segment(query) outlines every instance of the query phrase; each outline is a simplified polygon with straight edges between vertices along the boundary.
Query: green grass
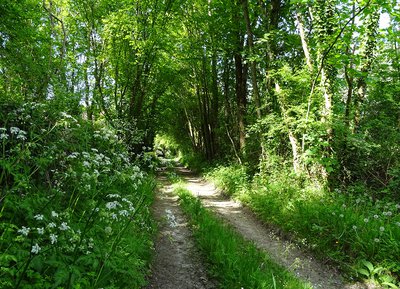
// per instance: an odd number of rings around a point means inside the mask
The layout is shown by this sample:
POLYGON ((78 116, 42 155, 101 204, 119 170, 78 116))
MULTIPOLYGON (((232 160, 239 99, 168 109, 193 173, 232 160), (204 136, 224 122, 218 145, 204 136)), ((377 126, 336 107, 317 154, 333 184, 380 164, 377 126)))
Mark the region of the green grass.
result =
POLYGON ((269 257, 255 247, 253 243, 247 241, 230 227, 214 216, 202 206, 200 201, 194 197, 185 189, 179 187, 174 190, 180 197, 181 205, 184 211, 189 217, 197 243, 208 261, 210 274, 219 282, 221 288, 250 288, 254 289, 261 288, 267 288, 276 289, 281 288, 292 289, 311 288, 309 284, 303 283, 282 267, 271 261, 269 257))
MULTIPOLYGON (((309 184, 302 184, 294 176, 285 173, 284 169, 275 175, 267 177, 255 177, 252 182, 244 182, 241 176, 232 174, 223 174, 219 168, 212 176, 216 184, 235 184, 234 190, 229 191, 231 195, 238 196, 240 200, 248 206, 265 222, 276 225, 291 235, 299 242, 311 249, 321 258, 337 265, 351 278, 370 279, 391 288, 398 288, 400 276, 400 264, 397 259, 400 254, 400 205, 388 200, 376 200, 364 191, 354 189, 343 192, 328 193, 309 184)), ((222 172, 233 170, 236 168, 226 168, 222 172)))

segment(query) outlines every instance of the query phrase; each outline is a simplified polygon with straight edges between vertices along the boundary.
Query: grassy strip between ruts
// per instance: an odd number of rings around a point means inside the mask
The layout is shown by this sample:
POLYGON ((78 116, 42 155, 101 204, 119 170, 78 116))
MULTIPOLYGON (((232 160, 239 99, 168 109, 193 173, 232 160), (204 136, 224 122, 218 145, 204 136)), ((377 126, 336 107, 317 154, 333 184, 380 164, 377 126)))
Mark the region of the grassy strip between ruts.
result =
POLYGON ((282 267, 272 262, 267 255, 256 248, 254 244, 245 240, 229 226, 223 223, 210 212, 202 206, 201 202, 196 198, 186 189, 179 187, 175 189, 175 193, 179 195, 181 206, 186 214, 189 216, 190 221, 196 241, 206 258, 209 265, 209 273, 219 282, 220 288, 250 288, 254 289, 261 288, 291 288, 296 289, 307 288, 311 288, 311 286, 299 280, 282 267))

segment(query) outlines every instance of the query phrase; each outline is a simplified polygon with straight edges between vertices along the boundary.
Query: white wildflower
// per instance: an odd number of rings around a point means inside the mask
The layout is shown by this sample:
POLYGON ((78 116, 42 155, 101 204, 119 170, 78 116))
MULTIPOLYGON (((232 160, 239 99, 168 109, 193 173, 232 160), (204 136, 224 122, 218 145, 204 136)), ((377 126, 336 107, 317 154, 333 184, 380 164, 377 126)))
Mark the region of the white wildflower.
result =
POLYGON ((107 197, 110 198, 120 198, 122 197, 118 194, 108 194, 107 197))
POLYGON ((51 244, 53 244, 57 243, 58 236, 54 234, 50 234, 49 238, 50 237, 51 244))
POLYGON ((34 216, 34 219, 38 221, 39 221, 43 220, 44 216, 42 214, 38 214, 34 216))
POLYGON ((27 236, 29 234, 30 230, 30 228, 28 227, 22 226, 22 228, 18 230, 18 233, 23 234, 21 235, 27 236))
POLYGON ((67 156, 68 159, 74 159, 78 157, 79 156, 79 152, 74 152, 67 156))
POLYGON ((67 225, 67 223, 66 222, 62 222, 62 223, 59 227, 59 228, 61 231, 65 231, 71 228, 67 225))
POLYGON ((56 226, 57 225, 53 222, 49 223, 47 226, 50 228, 55 228, 56 226))
POLYGON ((52 210, 51 215, 53 218, 58 218, 59 215, 57 215, 59 214, 54 211, 53 212, 52 210))
POLYGON ((88 167, 90 167, 90 163, 88 161, 84 161, 83 164, 83 166, 88 167))
POLYGON ((121 216, 128 217, 129 216, 129 212, 126 210, 123 210, 119 211, 119 213, 121 216))
POLYGON ((367 223, 369 222, 369 219, 368 218, 364 218, 364 222, 367 223))
POLYGON ((36 244, 32 246, 31 253, 36 254, 38 254, 41 249, 37 243, 36 244))
POLYGON ((374 242, 379 243, 380 241, 380 239, 379 238, 375 238, 374 241, 374 242))
POLYGON ((376 219, 378 219, 380 217, 377 215, 372 216, 376 219))
POLYGON ((397 204, 395 205, 396 209, 400 209, 400 204, 397 204))
POLYGON ((20 130, 18 127, 11 127, 10 130, 11 133, 14 134, 18 134, 20 130))
POLYGON ((8 137, 9 137, 7 133, 1 133, 0 135, 0 139, 3 140, 8 139, 8 137))
POLYGON ((340 214, 339 217, 342 218, 345 216, 342 214, 340 214))
POLYGON ((3 127, 0 127, 0 132, 2 132, 2 133, 7 131, 7 129, 3 127))
POLYGON ((20 130, 17 136, 17 139, 24 140, 26 140, 27 139, 26 134, 26 132, 21 130, 20 130))
POLYGON ((118 206, 121 206, 119 202, 117 201, 112 201, 114 202, 110 202, 106 203, 106 206, 109 210, 114 209, 118 206))
POLYGON ((118 217, 114 212, 111 217, 113 218, 111 219, 118 220, 118 217))
POLYGON ((44 228, 43 227, 41 228, 37 228, 37 231, 39 235, 43 235, 44 233, 44 228))
POLYGON ((396 222, 395 224, 399 227, 400 227, 400 222, 396 222))
POLYGON ((357 230, 357 226, 354 225, 352 226, 353 230, 357 230))
POLYGON ((386 231, 384 230, 386 229, 382 226, 378 229, 382 232, 386 231))

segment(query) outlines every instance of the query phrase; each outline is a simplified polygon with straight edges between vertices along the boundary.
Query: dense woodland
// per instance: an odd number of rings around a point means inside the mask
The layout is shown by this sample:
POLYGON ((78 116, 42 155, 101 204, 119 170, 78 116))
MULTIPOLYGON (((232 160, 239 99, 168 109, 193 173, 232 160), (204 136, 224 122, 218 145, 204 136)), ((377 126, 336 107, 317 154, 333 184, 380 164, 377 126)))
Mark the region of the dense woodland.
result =
POLYGON ((139 288, 145 284, 154 227, 148 208, 152 200, 154 185, 152 173, 157 166, 156 151, 181 157, 181 162, 198 169, 207 167, 207 175, 232 195, 239 198, 268 222, 273 223, 293 234, 318 253, 328 255, 328 259, 353 277, 371 278, 395 286, 399 280, 400 228, 400 8, 397 0, 231 0, 139 0, 2 0, 0 4, 0 187, 0 288, 139 288), (368 265, 383 268, 375 273, 368 265))

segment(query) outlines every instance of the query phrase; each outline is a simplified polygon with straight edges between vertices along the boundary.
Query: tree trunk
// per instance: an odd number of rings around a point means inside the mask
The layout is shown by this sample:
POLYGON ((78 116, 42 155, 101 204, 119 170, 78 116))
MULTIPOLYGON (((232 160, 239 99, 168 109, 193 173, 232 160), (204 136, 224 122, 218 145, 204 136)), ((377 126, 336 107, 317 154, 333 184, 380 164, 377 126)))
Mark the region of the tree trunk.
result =
MULTIPOLYGON (((255 101, 256 111, 258 119, 261 119, 262 115, 261 110, 260 96, 259 91, 257 79, 257 72, 256 61, 251 59, 250 64, 251 76, 253 93, 254 101, 255 101)), ((248 0, 241 0, 244 18, 245 20, 248 39, 248 44, 250 57, 253 57, 254 49, 254 43, 253 38, 254 38, 253 34, 249 15, 248 4, 248 0)))

